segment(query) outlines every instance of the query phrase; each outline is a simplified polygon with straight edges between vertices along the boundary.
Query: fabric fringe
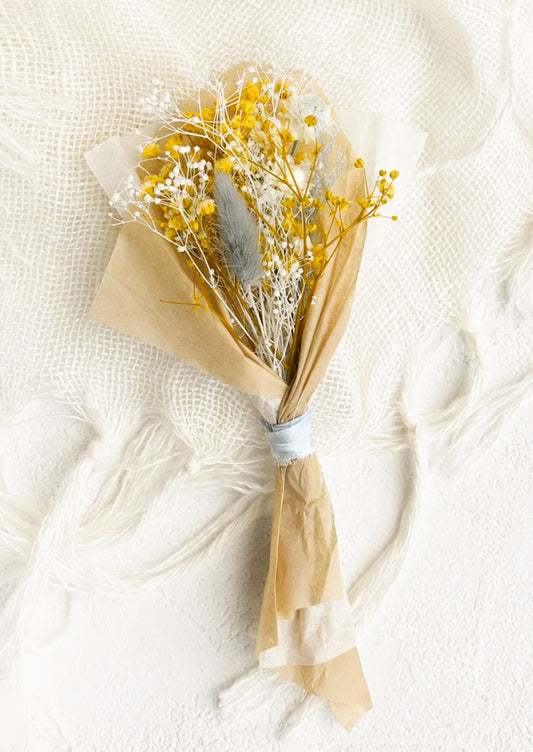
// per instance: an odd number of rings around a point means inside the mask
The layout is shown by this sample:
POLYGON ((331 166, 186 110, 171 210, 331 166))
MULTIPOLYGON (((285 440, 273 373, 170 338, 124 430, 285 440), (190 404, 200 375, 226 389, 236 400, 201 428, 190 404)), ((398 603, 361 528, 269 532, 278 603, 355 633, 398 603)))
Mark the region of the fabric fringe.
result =
POLYGON ((290 742, 294 741, 297 734, 302 725, 312 716, 318 711, 320 707, 326 705, 326 700, 308 692, 304 699, 296 705, 286 716, 278 733, 278 739, 282 742, 290 742))
POLYGON ((449 468, 461 468, 466 462, 478 459, 494 444, 507 425, 513 418, 525 399, 530 396, 533 390, 533 371, 529 371, 518 380, 505 383, 484 396, 466 413, 458 424, 454 425, 448 435, 447 449, 442 458, 442 464, 449 468))
POLYGON ((421 509, 422 495, 427 479, 427 462, 421 441, 413 435, 412 444, 413 469, 410 489, 402 508, 397 529, 392 539, 385 548, 349 589, 348 593, 356 630, 359 631, 373 613, 377 610, 390 586, 397 578, 405 561, 409 549, 414 538, 416 527, 421 509))
MULTIPOLYGON (((64 403, 65 413, 87 424, 94 434, 45 513, 35 505, 0 487, 0 550, 4 563, 5 584, 12 587, 0 614, 0 655, 3 671, 22 696, 28 722, 28 733, 58 749, 66 748, 57 722, 25 678, 24 664, 32 643, 32 619, 40 593, 51 584, 61 591, 131 597, 182 577, 218 548, 230 542, 269 509, 273 481, 264 482, 250 458, 243 456, 243 469, 239 472, 234 461, 222 460, 177 441, 171 425, 158 415, 115 413, 97 408, 90 403, 73 413, 70 405, 64 403), (239 498, 176 551, 139 572, 111 570, 93 565, 91 555, 130 540, 152 515, 165 513, 185 481, 195 474, 210 485, 219 483, 221 476, 230 478, 227 487, 236 491, 239 498), (224 473, 226 463, 233 471, 224 473)), ((4 426, 17 426, 18 411, 13 407, 4 411, 4 426)))
POLYGON ((230 717, 245 712, 258 709, 264 699, 268 698, 274 690, 282 686, 295 686, 292 682, 286 680, 277 673, 266 668, 259 671, 255 664, 254 667, 240 676, 227 688, 218 693, 218 707, 225 716, 230 717))
MULTIPOLYGON (((239 468, 233 459, 210 456, 207 446, 193 448, 183 442, 162 415, 133 415, 107 413, 91 405, 73 415, 91 426, 95 434, 45 515, 22 499, 0 487, 0 553, 15 568, 6 572, 6 581, 15 583, 0 616, 1 660, 14 681, 21 682, 21 663, 29 643, 33 610, 40 591, 49 583, 68 592, 99 593, 116 597, 132 597, 183 577, 217 549, 237 538, 255 520, 269 511, 272 482, 260 478, 257 458, 245 456, 239 468), (195 474, 207 482, 218 482, 223 468, 227 484, 239 497, 176 551, 138 572, 118 571, 93 565, 90 554, 129 541, 152 515, 165 513, 186 481, 195 474)), ((399 406, 386 424, 373 431, 363 424, 353 447, 410 451, 413 465, 410 487, 401 511, 397 531, 390 542, 348 591, 356 629, 361 629, 377 608, 400 572, 415 534, 430 465, 459 467, 488 449, 533 388, 533 372, 484 394, 483 389, 484 370, 476 335, 478 311, 472 308, 449 326, 445 337, 440 331, 427 334, 407 370, 399 406), (462 338, 470 356, 470 388, 457 395, 445 409, 422 414, 417 403, 422 373, 432 366, 445 343, 458 336, 462 338)), ((285 683, 275 672, 259 673, 255 667, 218 695, 221 712, 256 708, 274 688, 285 683)), ((310 695, 288 714, 283 732, 290 735, 321 701, 310 695)), ((17 410, 5 408, 2 424, 12 423, 17 410)), ((51 717, 39 725, 57 730, 51 717)), ((32 714, 46 719, 46 709, 32 714)))
POLYGON ((58 565, 54 574, 54 582, 72 592, 93 593, 117 597, 136 597, 146 592, 178 580, 198 565, 217 549, 227 544, 244 531, 253 521, 266 513, 270 507, 271 495, 269 491, 258 498, 255 490, 241 497, 176 551, 155 564, 140 571, 114 571, 76 561, 58 565))
POLYGON ((32 644, 31 631, 36 606, 39 596, 48 583, 56 562, 72 544, 72 537, 91 498, 87 490, 97 485, 98 467, 101 452, 105 452, 109 444, 105 431, 97 432, 64 483, 55 501, 39 521, 25 519, 22 502, 3 490, 1 498, 2 517, 11 521, 11 527, 2 537, 2 543, 19 554, 25 554, 20 574, 5 603, 0 618, 0 658, 3 671, 20 694, 27 721, 28 739, 33 734, 39 741, 48 740, 54 749, 66 748, 57 723, 44 703, 33 691, 26 680, 25 667, 28 651, 32 644), (21 550, 21 533, 26 534, 24 550, 21 550), (22 522, 17 531, 17 522, 22 522))
POLYGON ((498 286, 503 289, 506 301, 517 309, 524 317, 533 315, 533 216, 530 215, 510 239, 503 253, 491 266, 490 270, 496 278, 498 286))

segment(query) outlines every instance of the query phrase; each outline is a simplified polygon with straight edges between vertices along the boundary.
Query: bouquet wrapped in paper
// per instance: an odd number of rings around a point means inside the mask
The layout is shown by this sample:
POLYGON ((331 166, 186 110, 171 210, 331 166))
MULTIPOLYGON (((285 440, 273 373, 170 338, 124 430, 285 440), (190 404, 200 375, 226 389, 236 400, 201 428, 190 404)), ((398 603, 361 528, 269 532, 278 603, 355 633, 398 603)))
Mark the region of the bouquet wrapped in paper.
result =
MULTIPOLYGON (((249 394, 260 415, 277 466, 269 568, 262 601, 256 651, 261 666, 269 667, 329 702, 333 714, 349 729, 372 705, 356 646, 352 616, 341 576, 338 545, 332 504, 313 443, 309 402, 325 372, 349 319, 369 219, 386 215, 399 173, 397 169, 377 171, 369 184, 362 151, 355 151, 326 98, 312 82, 298 74, 280 77, 245 66, 216 80, 191 101, 178 101, 158 84, 154 96, 159 119, 143 131, 107 141, 86 155, 90 165, 109 195, 121 225, 118 240, 90 313, 91 318, 165 350, 249 394)), ((370 159, 377 158, 376 143, 387 138, 382 121, 359 115, 360 131, 372 145, 370 159)), ((423 142, 408 129, 402 132, 409 156, 402 161, 409 170, 423 142)))

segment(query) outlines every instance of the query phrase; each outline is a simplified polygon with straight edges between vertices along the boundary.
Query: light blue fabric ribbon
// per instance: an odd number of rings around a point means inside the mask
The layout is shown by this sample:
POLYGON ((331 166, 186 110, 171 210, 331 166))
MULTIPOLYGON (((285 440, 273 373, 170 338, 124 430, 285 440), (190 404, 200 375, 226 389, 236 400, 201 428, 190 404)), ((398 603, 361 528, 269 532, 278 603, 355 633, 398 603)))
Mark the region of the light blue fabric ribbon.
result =
POLYGON ((260 419, 266 431, 266 437, 277 465, 285 466, 296 460, 310 456, 315 451, 312 434, 311 410, 307 409, 301 416, 284 423, 272 424, 263 419, 260 419))

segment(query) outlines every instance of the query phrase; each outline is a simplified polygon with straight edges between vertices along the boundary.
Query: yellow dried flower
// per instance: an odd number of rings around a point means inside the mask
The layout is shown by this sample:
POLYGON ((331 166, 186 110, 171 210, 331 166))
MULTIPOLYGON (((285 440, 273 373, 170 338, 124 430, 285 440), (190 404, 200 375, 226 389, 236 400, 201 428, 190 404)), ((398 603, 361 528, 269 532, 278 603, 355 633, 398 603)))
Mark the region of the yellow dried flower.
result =
POLYGON ((215 211, 215 204, 213 200, 207 200, 200 203, 197 210, 198 215, 202 216, 207 215, 212 215, 215 211))
POLYGON ((255 107, 254 102, 249 99, 241 98, 239 105, 239 109, 246 115, 250 115, 254 113, 255 107))
POLYGON ((227 156, 217 160, 215 164, 215 169, 226 173, 230 173, 234 166, 234 160, 227 156))
POLYGON ((168 221, 168 225, 172 228, 179 232, 187 229, 187 224, 184 218, 181 214, 174 214, 168 221))
POLYGON ((251 128, 255 125, 256 119, 254 115, 249 115, 244 118, 242 122, 242 126, 246 128, 251 128))
POLYGON ((282 141, 282 142, 287 143, 293 142, 295 140, 295 136, 288 126, 287 126, 279 131, 279 135, 282 141))
POLYGON ((142 155, 144 159, 156 158, 161 154, 161 150, 157 143, 153 142, 150 142, 143 147, 142 155))
POLYGON ((342 210, 346 209, 350 205, 351 201, 341 196, 335 196, 328 190, 325 194, 326 200, 333 204, 333 206, 337 207, 342 210))
POLYGON ((339 209, 344 210, 348 208, 351 202, 351 201, 345 198, 341 197, 336 197, 333 204, 339 207, 339 209))
POLYGON ((167 140, 165 144, 165 150, 169 151, 172 156, 183 143, 182 134, 176 133, 167 140))
POLYGON ((364 167, 364 163, 363 159, 359 158, 354 162, 354 166, 357 168, 362 168, 364 167))
POLYGON ((199 116, 205 121, 212 121, 215 115, 215 109, 213 108, 204 108, 200 111, 199 116))
POLYGON ((141 187, 144 193, 149 196, 154 197, 154 185, 152 182, 144 181, 141 187))
POLYGON ((252 83, 247 89, 247 94, 250 98, 255 99, 259 98, 260 94, 260 89, 257 83, 252 83))

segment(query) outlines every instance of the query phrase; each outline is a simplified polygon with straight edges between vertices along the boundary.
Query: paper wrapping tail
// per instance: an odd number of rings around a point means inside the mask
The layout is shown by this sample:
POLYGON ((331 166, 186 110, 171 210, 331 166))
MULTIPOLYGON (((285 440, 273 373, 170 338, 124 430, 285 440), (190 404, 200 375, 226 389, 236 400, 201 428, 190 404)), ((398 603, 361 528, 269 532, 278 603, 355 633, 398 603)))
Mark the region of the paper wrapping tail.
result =
POLYGON ((342 582, 333 509, 317 455, 313 455, 277 469, 269 569, 265 585, 259 624, 256 653, 261 662, 293 681, 308 691, 328 700, 332 712, 348 730, 372 705, 356 647, 351 613, 342 582))

